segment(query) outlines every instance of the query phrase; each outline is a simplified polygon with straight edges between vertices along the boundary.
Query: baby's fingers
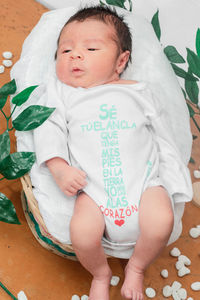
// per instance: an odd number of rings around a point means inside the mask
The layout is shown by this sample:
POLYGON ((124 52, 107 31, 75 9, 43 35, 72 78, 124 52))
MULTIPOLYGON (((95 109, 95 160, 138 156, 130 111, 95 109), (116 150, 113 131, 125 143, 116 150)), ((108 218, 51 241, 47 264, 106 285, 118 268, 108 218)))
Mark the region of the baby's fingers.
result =
POLYGON ((87 174, 83 171, 79 169, 78 171, 80 176, 85 179, 87 174))
POLYGON ((75 196, 77 193, 77 189, 71 186, 71 187, 65 190, 65 194, 68 196, 75 196))
POLYGON ((86 186, 78 181, 74 181, 76 182, 73 182, 72 187, 76 189, 78 192, 78 190, 84 188, 82 187, 86 186))
POLYGON ((80 185, 79 186, 78 190, 79 189, 80 189, 86 186, 87 184, 87 182, 85 178, 79 177, 76 179, 76 184, 80 185))

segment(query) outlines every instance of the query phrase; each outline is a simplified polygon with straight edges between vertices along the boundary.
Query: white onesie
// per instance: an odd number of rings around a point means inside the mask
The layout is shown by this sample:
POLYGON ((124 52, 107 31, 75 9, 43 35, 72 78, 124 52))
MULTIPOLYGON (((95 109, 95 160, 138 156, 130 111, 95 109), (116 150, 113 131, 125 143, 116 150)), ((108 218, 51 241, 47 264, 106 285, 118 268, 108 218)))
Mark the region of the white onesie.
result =
MULTIPOLYGON (((84 190, 99 206, 104 216, 106 227, 102 243, 111 249, 116 246, 122 249, 129 248, 129 254, 139 235, 138 215, 141 196, 145 189, 149 187, 161 185, 165 187, 171 199, 173 208, 181 202, 186 202, 192 200, 192 190, 189 170, 182 161, 180 154, 173 140, 169 124, 165 124, 163 114, 159 101, 154 99, 151 92, 145 83, 129 84, 107 84, 86 89, 69 87, 54 78, 48 83, 46 106, 55 106, 56 110, 44 124, 34 131, 34 140, 37 162, 43 174, 53 182, 44 162, 53 157, 60 157, 64 159, 70 164, 85 171, 87 175, 87 184, 84 190)), ((69 242, 69 224, 75 201, 75 197, 67 197, 56 189, 55 198, 39 204, 44 216, 44 220, 51 234, 63 242, 69 242), (57 227, 55 219, 60 223, 57 227)), ((36 193, 48 193, 44 189, 47 185, 41 183, 39 188, 35 187, 36 193)))

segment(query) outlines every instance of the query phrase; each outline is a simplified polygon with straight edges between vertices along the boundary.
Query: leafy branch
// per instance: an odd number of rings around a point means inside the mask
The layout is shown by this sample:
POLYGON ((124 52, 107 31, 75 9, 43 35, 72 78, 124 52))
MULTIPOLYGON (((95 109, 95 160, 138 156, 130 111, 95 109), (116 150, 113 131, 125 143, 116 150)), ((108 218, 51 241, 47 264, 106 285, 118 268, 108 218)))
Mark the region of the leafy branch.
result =
MULTIPOLYGON (((10 137, 9 132, 13 130, 24 131, 32 130, 36 128, 42 124, 51 114, 56 108, 49 108, 44 106, 36 105, 31 105, 25 109, 12 121, 11 119, 16 108, 24 104, 29 98, 31 94, 38 86, 30 86, 14 96, 12 99, 12 103, 14 106, 9 116, 7 116, 3 110, 4 107, 7 102, 9 96, 15 94, 17 89, 15 79, 7 83, 0 88, 0 111, 5 119, 6 125, 6 130, 0 136, 0 173, 2 176, 0 179, 1 182, 4 179, 11 180, 19 178, 29 172, 31 168, 35 161, 35 152, 17 152, 11 153, 10 146, 10 137), (10 127, 9 124, 13 124, 10 127)), ((10 199, 9 199, 2 193, 0 193, 0 221, 15 224, 20 224, 16 212, 15 208, 10 199)))
MULTIPOLYGON (((200 108, 198 104, 200 99, 199 96, 199 88, 197 83, 200 79, 200 30, 198 27, 196 34, 195 49, 196 53, 188 48, 186 48, 187 52, 187 61, 182 57, 174 46, 167 46, 164 48, 164 52, 170 63, 174 71, 177 76, 184 79, 184 88, 181 89, 184 95, 187 105, 189 111, 190 117, 194 123, 200 133, 200 124, 197 123, 195 116, 200 114, 200 108), (176 65, 178 64, 186 64, 187 71, 176 65)), ((159 20, 159 10, 154 15, 151 22, 156 35, 159 41, 161 37, 161 30, 159 20)))

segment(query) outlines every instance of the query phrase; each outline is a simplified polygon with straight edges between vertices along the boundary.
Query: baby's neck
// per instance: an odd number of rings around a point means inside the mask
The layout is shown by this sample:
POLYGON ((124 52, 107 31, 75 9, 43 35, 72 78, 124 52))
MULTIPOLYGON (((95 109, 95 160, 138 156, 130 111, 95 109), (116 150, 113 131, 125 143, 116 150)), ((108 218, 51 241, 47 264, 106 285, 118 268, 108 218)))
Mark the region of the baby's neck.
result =
POLYGON ((119 80, 114 80, 110 82, 104 83, 107 84, 134 84, 138 83, 138 81, 132 80, 118 79, 119 80))

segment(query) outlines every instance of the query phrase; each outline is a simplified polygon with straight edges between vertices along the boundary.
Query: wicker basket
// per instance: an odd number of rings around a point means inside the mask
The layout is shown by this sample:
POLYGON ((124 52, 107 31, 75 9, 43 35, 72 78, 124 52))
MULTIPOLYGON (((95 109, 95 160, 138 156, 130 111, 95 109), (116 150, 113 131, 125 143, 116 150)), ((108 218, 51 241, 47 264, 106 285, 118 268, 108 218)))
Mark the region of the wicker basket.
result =
POLYGON ((40 214, 38 206, 32 190, 32 186, 30 178, 28 174, 24 175, 26 176, 21 177, 21 181, 23 188, 21 195, 22 205, 25 216, 29 226, 33 234, 40 244, 45 248, 60 256, 73 260, 77 260, 76 256, 71 245, 62 244, 52 236, 49 233, 40 214))

